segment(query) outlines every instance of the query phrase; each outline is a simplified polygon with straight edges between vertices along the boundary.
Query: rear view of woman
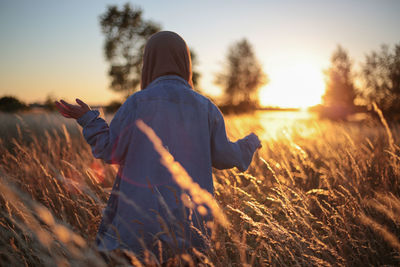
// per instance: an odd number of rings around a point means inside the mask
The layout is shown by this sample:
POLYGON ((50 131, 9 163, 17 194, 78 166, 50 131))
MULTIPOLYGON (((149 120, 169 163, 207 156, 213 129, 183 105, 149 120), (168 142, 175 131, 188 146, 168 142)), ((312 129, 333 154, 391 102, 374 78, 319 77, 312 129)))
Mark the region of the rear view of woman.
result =
POLYGON ((130 96, 118 111, 109 126, 99 115, 98 111, 92 110, 83 102, 77 98, 77 106, 62 101, 57 103, 58 110, 66 117, 77 119, 78 123, 83 127, 83 135, 91 147, 95 157, 120 166, 97 236, 97 245, 100 250, 128 249, 139 255, 146 249, 157 254, 159 242, 177 253, 193 248, 201 250, 206 248, 202 235, 208 236, 206 222, 212 219, 209 212, 205 215, 200 215, 195 208, 190 210, 184 207, 181 201, 182 190, 175 182, 168 170, 160 162, 160 157, 150 140, 137 127, 135 122, 139 119, 152 128, 172 155, 187 171, 194 181, 213 195, 212 167, 223 169, 236 167, 241 171, 245 171, 250 165, 254 151, 261 146, 257 135, 251 134, 233 143, 227 138, 223 116, 217 107, 208 99, 193 90, 191 62, 189 50, 184 40, 176 33, 164 31, 155 34, 150 38, 145 47, 141 83, 141 91, 130 96))

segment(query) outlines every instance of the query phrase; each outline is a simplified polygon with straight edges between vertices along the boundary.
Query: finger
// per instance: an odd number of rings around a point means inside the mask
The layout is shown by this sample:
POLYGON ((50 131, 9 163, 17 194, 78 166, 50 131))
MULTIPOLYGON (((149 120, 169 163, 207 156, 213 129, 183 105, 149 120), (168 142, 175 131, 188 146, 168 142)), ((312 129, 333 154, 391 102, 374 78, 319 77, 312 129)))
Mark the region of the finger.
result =
POLYGON ((70 113, 65 112, 61 110, 59 110, 59 112, 63 117, 70 118, 72 117, 70 113))
POLYGON ((61 112, 61 115, 66 118, 74 118, 68 114, 64 113, 61 112))
POLYGON ((58 110, 61 111, 65 109, 64 107, 60 102, 56 101, 55 100, 55 104, 58 110))
POLYGON ((59 107, 63 108, 63 110, 71 111, 72 107, 71 105, 69 106, 65 104, 69 104, 65 102, 63 103, 62 99, 59 103, 59 107))
POLYGON ((76 101, 80 106, 86 109, 89 109, 89 106, 81 100, 77 98, 76 101))
POLYGON ((70 104, 63 100, 60 100, 61 103, 67 107, 72 108, 75 106, 71 104, 70 104))
POLYGON ((63 100, 61 100, 63 106, 65 110, 67 110, 70 115, 74 118, 75 114, 81 112, 82 108, 81 106, 77 105, 70 104, 66 102, 63 100))
POLYGON ((56 102, 56 106, 58 110, 61 115, 67 118, 73 118, 74 114, 73 116, 73 111, 70 111, 72 110, 66 108, 65 106, 58 102, 56 102))
POLYGON ((56 106, 60 112, 62 112, 66 113, 70 112, 70 109, 59 102, 55 101, 57 102, 55 102, 56 106))

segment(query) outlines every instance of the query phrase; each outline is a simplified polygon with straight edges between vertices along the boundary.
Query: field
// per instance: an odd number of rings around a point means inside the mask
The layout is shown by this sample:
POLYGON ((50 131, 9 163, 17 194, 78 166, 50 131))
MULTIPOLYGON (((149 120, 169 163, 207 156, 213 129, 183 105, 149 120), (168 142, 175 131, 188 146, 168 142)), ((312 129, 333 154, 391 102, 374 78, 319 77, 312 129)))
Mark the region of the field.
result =
MULTIPOLYGON (((261 137, 263 146, 256 154, 248 171, 240 173, 237 169, 214 171, 217 207, 213 210, 217 218, 213 227, 213 233, 209 238, 211 249, 204 254, 197 253, 197 265, 216 266, 400 266, 400 150, 398 145, 400 140, 400 125, 394 123, 387 125, 383 117, 341 122, 324 121, 303 113, 261 113, 226 117, 229 137, 234 140, 253 131, 261 137)), ((94 159, 76 124, 55 114, 0 114, 0 208, 0 266, 105 266, 103 259, 94 248, 93 242, 106 201, 116 173, 116 167, 94 159)), ((151 259, 146 258, 140 262, 133 254, 120 252, 111 255, 110 266, 138 265, 151 265, 151 259)), ((170 265, 182 264, 195 265, 190 255, 179 255, 170 265)))

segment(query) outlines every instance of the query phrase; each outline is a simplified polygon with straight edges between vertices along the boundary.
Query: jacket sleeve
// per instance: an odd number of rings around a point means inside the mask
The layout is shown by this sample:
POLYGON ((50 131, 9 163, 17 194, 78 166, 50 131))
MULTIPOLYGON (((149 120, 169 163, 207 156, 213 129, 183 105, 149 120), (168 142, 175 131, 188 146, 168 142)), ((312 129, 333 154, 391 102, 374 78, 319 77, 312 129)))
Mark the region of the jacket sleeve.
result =
POLYGON ((249 135, 235 142, 231 142, 228 138, 226 134, 224 119, 218 108, 213 107, 211 122, 211 154, 213 167, 220 169, 227 169, 237 167, 241 171, 247 170, 252 160, 253 155, 257 148, 261 147, 260 141, 256 135, 252 133, 249 135))
POLYGON ((128 149, 130 136, 133 129, 129 129, 132 125, 132 112, 128 112, 127 104, 126 106, 125 104, 117 111, 109 126, 105 120, 99 117, 99 111, 95 110, 89 111, 76 121, 83 127, 83 135, 88 144, 91 146, 93 156, 102 159, 108 163, 122 164, 128 149))

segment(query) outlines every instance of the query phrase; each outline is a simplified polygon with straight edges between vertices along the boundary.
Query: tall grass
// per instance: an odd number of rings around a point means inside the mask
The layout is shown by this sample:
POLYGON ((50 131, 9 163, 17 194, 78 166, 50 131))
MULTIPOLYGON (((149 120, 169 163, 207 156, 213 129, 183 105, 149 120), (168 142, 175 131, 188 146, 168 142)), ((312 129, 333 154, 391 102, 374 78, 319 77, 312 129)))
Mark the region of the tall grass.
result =
MULTIPOLYGON (((396 124, 388 125, 382 116, 380 121, 369 120, 343 123, 306 119, 287 122, 264 120, 262 114, 251 115, 227 117, 228 134, 233 140, 252 130, 262 137, 262 149, 257 152, 248 171, 241 173, 235 169, 220 171, 214 170, 215 192, 216 201, 201 193, 193 200, 210 207, 216 216, 211 235, 206 237, 211 248, 204 253, 198 251, 188 254, 179 255, 169 261, 168 265, 241 266, 331 266, 400 265, 400 150, 398 145, 400 138, 400 126, 396 124)), ((107 165, 93 158, 76 125, 55 115, 16 116, 0 114, 1 129, 0 156, 0 266, 76 266, 159 265, 158 261, 148 257, 140 259, 128 252, 110 253, 107 265, 92 243, 116 172, 115 166, 107 165)), ((182 187, 195 188, 193 182, 177 166, 175 176, 181 175, 182 187)), ((167 167, 176 164, 166 151, 161 151, 167 167)))

